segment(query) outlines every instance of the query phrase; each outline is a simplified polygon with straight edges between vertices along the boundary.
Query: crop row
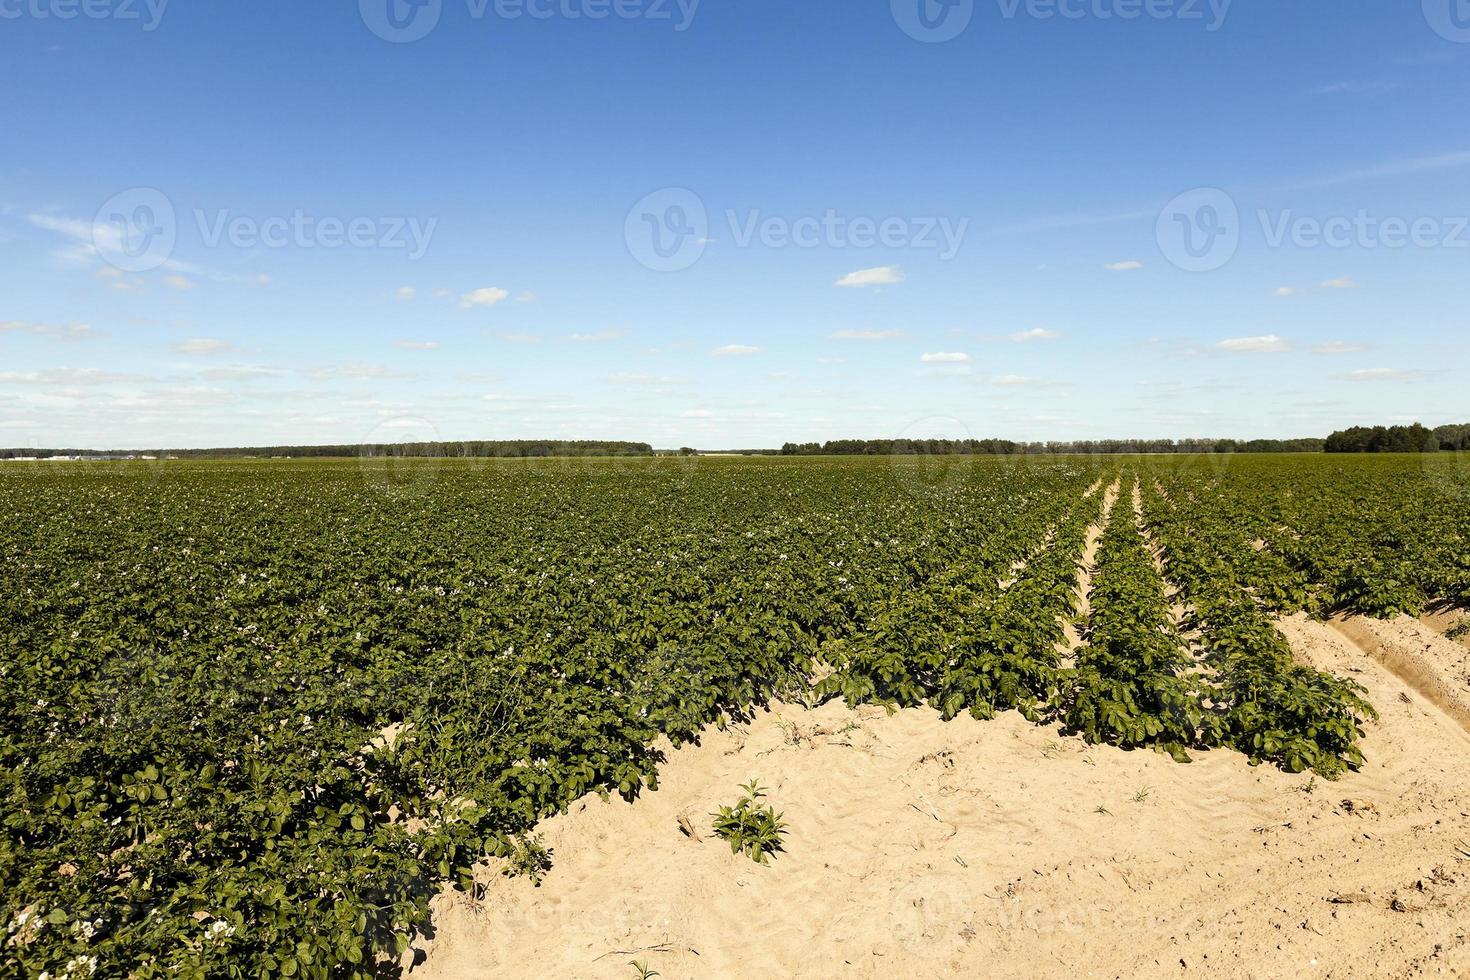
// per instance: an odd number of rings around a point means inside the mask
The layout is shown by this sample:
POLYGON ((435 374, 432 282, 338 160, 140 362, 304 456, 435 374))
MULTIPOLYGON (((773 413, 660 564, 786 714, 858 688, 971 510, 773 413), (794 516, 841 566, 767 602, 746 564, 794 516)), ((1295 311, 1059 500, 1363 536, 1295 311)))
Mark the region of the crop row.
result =
POLYGON ((1062 683, 1059 712, 1066 727, 1093 741, 1132 747, 1154 745, 1182 760, 1187 748, 1211 741, 1201 730, 1205 714, 1202 690, 1189 673, 1194 662, 1172 623, 1165 591, 1139 529, 1130 496, 1126 494, 1114 508, 1099 548, 1084 635, 1085 643, 1062 683))
POLYGON ((1177 505, 1186 508, 1191 525, 1212 534, 1212 545, 1223 552, 1255 551, 1237 562, 1259 598, 1275 611, 1351 612, 1386 617, 1401 613, 1415 614, 1436 603, 1470 605, 1470 458, 1461 453, 1421 457, 1309 457, 1298 459, 1268 457, 1220 461, 1215 469, 1167 461, 1151 461, 1150 469, 1177 505))
POLYGON ((1310 769, 1331 778, 1362 763, 1363 723, 1377 716, 1358 683, 1297 663, 1287 641, 1266 612, 1269 605, 1252 587, 1250 550, 1216 550, 1208 520, 1188 519, 1153 485, 1144 492, 1150 532, 1159 543, 1165 568, 1190 610, 1187 625, 1199 631, 1212 672, 1206 695, 1215 722, 1208 738, 1246 753, 1254 761, 1272 761, 1293 772, 1310 769))

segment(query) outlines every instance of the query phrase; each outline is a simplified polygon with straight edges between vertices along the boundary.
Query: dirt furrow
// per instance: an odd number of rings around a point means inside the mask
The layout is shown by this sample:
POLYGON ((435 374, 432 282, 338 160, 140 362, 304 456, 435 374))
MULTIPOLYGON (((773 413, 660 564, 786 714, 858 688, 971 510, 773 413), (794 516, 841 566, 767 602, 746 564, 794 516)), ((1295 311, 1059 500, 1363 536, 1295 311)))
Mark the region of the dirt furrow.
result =
POLYGON ((1079 626, 1091 610, 1090 597, 1096 559, 1100 541, 1121 491, 1122 480, 1121 476, 1114 479, 1105 492, 1101 514, 1097 522, 1089 528, 1085 540, 1082 562, 1077 578, 1078 615, 1066 622, 1062 666, 1072 667, 1076 653, 1083 644, 1079 626))
POLYGON ((1331 627, 1366 656, 1377 662, 1470 733, 1470 651, 1443 637, 1415 619, 1403 615, 1392 621, 1373 620, 1368 618, 1335 616, 1328 622, 1331 627))

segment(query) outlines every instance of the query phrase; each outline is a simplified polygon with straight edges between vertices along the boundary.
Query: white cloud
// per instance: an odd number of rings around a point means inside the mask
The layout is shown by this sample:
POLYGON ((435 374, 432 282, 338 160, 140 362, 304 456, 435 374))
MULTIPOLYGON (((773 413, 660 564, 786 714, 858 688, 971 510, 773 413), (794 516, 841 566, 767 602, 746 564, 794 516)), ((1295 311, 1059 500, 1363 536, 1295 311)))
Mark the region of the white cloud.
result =
POLYGON ((1470 165, 1470 151, 1463 150, 1445 154, 1398 160, 1392 162, 1324 176, 1308 180, 1298 181, 1285 187, 1292 190, 1334 186, 1350 183, 1450 169, 1461 169, 1470 165))
POLYGON ((647 385, 656 386, 677 385, 688 384, 687 379, 671 376, 632 372, 618 372, 607 376, 606 380, 612 384, 639 386, 647 385))
POLYGON ((110 402, 110 407, 152 411, 168 411, 224 404, 236 400, 235 394, 219 389, 198 385, 137 393, 127 393, 116 396, 110 402))
POLYGON ((438 350, 442 344, 436 341, 415 341, 403 340, 396 342, 395 346, 401 349, 409 350, 424 351, 438 350))
POLYGON ((712 356, 720 357, 737 356, 745 356, 758 354, 762 352, 761 347, 735 344, 720 346, 712 351, 712 356))
POLYGON ((488 393, 483 396, 483 400, 493 402, 513 402, 522 403, 544 401, 545 399, 540 396, 500 393, 488 393))
POLYGON ((130 373, 110 372, 95 368, 55 368, 36 372, 0 372, 0 383, 31 384, 54 386, 71 386, 105 384, 109 383, 146 381, 146 377, 130 373))
POLYGON ((31 335, 66 340, 93 339, 108 336, 104 331, 100 331, 86 324, 74 324, 58 325, 42 324, 20 321, 0 322, 0 334, 9 333, 25 333, 31 335))
POLYGON ((171 274, 163 278, 164 283, 177 290, 184 291, 191 290, 196 287, 196 283, 185 276, 178 274, 171 274))
POLYGON ((121 232, 108 224, 94 224, 86 221, 39 213, 28 215, 30 223, 40 228, 60 234, 73 240, 76 244, 70 248, 61 251, 58 256, 64 260, 74 262, 85 262, 105 254, 118 254, 123 252, 121 232))
POLYGON ((1311 350, 1313 354, 1326 355, 1334 355, 1365 352, 1370 349, 1369 345, 1362 343, 1334 341, 1314 345, 1311 350))
POLYGON ((194 338, 174 343, 173 348, 176 352, 192 355, 202 356, 234 350, 234 346, 225 340, 209 338, 194 338))
POLYGON ((491 393, 483 396, 484 401, 490 403, 486 410, 502 412, 530 409, 534 407, 549 409, 552 399, 546 396, 500 393, 491 393))
POLYGON ((262 273, 256 276, 255 283, 258 285, 263 286, 271 284, 272 280, 270 276, 262 273))
POLYGON ((309 372, 310 377, 320 380, 329 380, 337 378, 360 379, 383 379, 402 378, 406 376, 393 371, 383 365, 373 364, 348 363, 343 365, 317 369, 309 372))
POLYGON ((847 274, 838 279, 835 284, 840 287, 855 288, 896 284, 904 281, 904 275, 897 266, 883 266, 859 270, 847 274))
POLYGON ((395 294, 397 299, 401 301, 411 301, 416 298, 417 292, 415 287, 408 286, 398 287, 395 294))
POLYGON ((600 343, 616 341, 624 337, 624 332, 617 330, 603 330, 603 331, 584 333, 576 333, 569 336, 569 340, 579 343, 600 343))
POLYGON ((200 376, 209 380, 234 380, 245 381, 271 377, 282 377, 288 373, 283 369, 249 365, 233 365, 224 367, 212 368, 200 372, 200 376))
POLYGON ((972 359, 968 353, 956 352, 934 352, 921 354, 920 359, 921 363, 936 364, 943 364, 966 363, 972 359))
POLYGON ((1135 271, 1144 268, 1144 263, 1136 260, 1127 260, 1105 265, 1104 268, 1110 271, 1120 272, 1135 271))
POLYGON ((1409 370, 1389 368, 1372 368, 1355 370, 1342 375, 1336 376, 1343 380, 1369 382, 1376 381, 1399 382, 1414 382, 1424 380, 1427 376, 1426 372, 1419 370, 1409 370))
POLYGON ((1274 289, 1274 295, 1280 297, 1290 297, 1296 293, 1296 289, 1289 286, 1282 286, 1274 289))
POLYGON ((130 279, 118 268, 111 266, 102 266, 93 271, 93 277, 104 282, 110 290, 122 292, 140 292, 144 289, 142 279, 134 278, 130 279))
POLYGON ((503 332, 496 335, 500 340, 510 343, 533 344, 539 342, 539 338, 533 334, 503 332))
MULTIPOLYGON (((112 225, 33 212, 26 217, 32 225, 59 234, 70 240, 72 244, 56 252, 56 257, 67 263, 89 265, 99 259, 106 261, 134 259, 126 250, 122 230, 112 225)), ((211 279, 223 281, 244 281, 238 277, 227 276, 172 258, 164 258, 156 266, 164 271, 179 274, 177 278, 189 284, 180 285, 164 280, 179 289, 193 288, 194 283, 183 278, 183 274, 201 275, 211 279)), ((121 290, 129 290, 138 288, 138 280, 125 280, 119 277, 109 288, 121 290)), ((118 261, 119 265, 126 267, 128 261, 118 261)))
POLYGON ((901 339, 907 336, 905 332, 900 330, 839 330, 829 335, 827 339, 837 341, 861 341, 870 342, 901 339))
POLYGON ((1380 94, 1389 92, 1398 88, 1400 83, 1393 80, 1376 80, 1372 81, 1347 81, 1321 85, 1311 90, 1312 95, 1322 97, 1349 94, 1380 94))
POLYGON ((1292 347, 1288 341, 1276 335, 1266 335, 1262 336, 1238 338, 1224 340, 1215 345, 1218 350, 1237 353, 1277 353, 1290 351, 1292 347))
POLYGON ((1348 289, 1355 288, 1357 283, 1350 278, 1339 278, 1325 281, 1321 283, 1319 288, 1326 289, 1348 289))
POLYGON ((503 301, 510 295, 507 290, 497 287, 487 287, 477 289, 463 295, 460 300, 459 305, 461 309, 468 309, 478 307, 489 307, 503 301))
POLYGON ((1063 335, 1059 332, 1039 327, 1011 334, 1009 338, 1012 342, 1023 343, 1037 341, 1046 341, 1060 339, 1063 335))

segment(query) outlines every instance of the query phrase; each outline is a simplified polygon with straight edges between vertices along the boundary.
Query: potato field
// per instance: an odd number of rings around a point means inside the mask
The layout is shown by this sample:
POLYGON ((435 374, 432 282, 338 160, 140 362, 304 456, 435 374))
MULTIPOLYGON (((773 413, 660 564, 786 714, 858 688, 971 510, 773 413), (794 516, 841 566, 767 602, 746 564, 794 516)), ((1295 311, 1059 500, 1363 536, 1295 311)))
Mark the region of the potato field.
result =
POLYGON ((5 924, 0 976, 365 977, 387 974, 430 924, 429 899, 446 886, 473 889, 472 870, 489 856, 534 866, 533 826, 591 792, 636 797, 656 790, 662 753, 775 697, 877 704, 987 719, 1005 711, 1099 745, 1162 751, 1182 763, 1205 752, 1239 753, 1254 764, 1347 781, 1373 750, 1374 706, 1356 681, 1300 663, 1275 623, 1281 614, 1353 612, 1380 618, 1470 601, 1470 459, 1451 452, 1432 456, 1264 456, 208 461, 0 466, 0 908, 5 924))

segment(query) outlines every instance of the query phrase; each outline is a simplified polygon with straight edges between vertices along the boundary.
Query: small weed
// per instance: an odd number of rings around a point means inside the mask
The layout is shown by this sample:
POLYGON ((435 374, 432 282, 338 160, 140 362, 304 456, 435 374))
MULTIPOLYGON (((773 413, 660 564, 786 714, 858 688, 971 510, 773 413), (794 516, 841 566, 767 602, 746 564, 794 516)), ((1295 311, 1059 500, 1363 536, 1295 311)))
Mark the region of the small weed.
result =
POLYGON ((757 780, 752 779, 750 783, 740 786, 746 793, 734 806, 723 806, 714 815, 714 833, 731 844, 732 853, 744 853, 757 863, 765 864, 771 853, 783 850, 781 838, 787 831, 781 814, 774 811, 770 805, 762 802, 765 795, 757 780))
POLYGON ((1448 628, 1445 635, 1450 639, 1457 640, 1462 638, 1470 634, 1470 617, 1462 617, 1448 628))
POLYGON ((520 876, 529 877, 538 888, 552 866, 552 851, 545 847, 543 838, 539 835, 516 837, 509 852, 506 856, 508 863, 503 872, 507 877, 520 876))
POLYGON ((1301 792, 1311 795, 1315 791, 1317 783, 1317 779, 1315 775, 1313 775, 1306 784, 1300 787, 1301 792))
POLYGON ((1147 801, 1151 793, 1150 787, 1144 786, 1137 791, 1133 797, 1133 802, 1142 804, 1147 801))
POLYGON ((635 960, 629 963, 637 972, 640 980, 650 980, 655 977, 659 977, 662 975, 647 966, 644 962, 635 960))
POLYGON ((1105 806, 1099 805, 1094 812, 1103 815, 1112 816, 1112 813, 1105 806))

